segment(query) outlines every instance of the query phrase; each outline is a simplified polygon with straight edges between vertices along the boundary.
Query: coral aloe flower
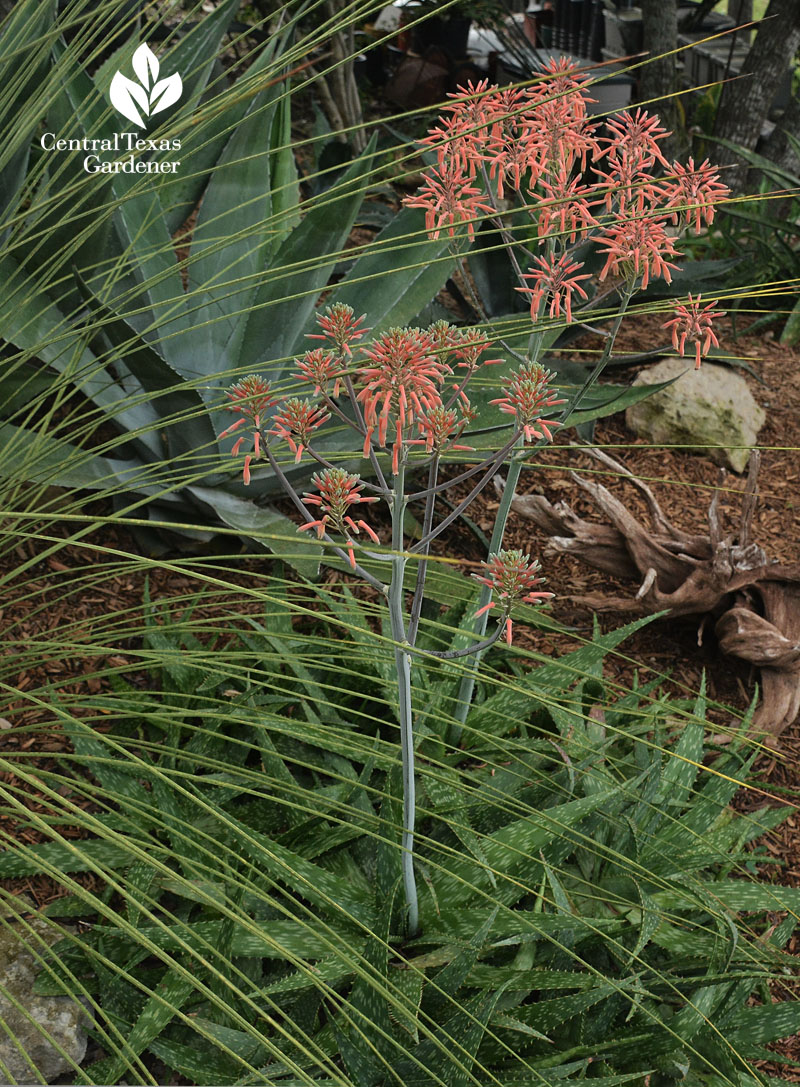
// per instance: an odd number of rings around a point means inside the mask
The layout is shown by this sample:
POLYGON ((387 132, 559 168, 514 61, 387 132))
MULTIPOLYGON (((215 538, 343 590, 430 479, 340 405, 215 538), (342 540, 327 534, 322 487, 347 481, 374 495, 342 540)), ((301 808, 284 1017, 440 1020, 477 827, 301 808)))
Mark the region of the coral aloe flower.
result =
POLYGON ((674 178, 662 185, 662 192, 666 199, 666 207, 676 209, 672 219, 673 223, 679 223, 679 211, 683 213, 687 224, 692 223, 695 233, 700 233, 703 219, 708 226, 712 223, 715 215, 715 205, 727 197, 730 192, 729 188, 719 181, 719 176, 707 159, 699 166, 695 166, 693 158, 689 158, 685 167, 676 161, 672 167, 674 178))
POLYGON ((715 311, 714 306, 718 305, 718 299, 701 308, 701 294, 695 300, 689 293, 687 305, 677 305, 674 318, 664 323, 663 328, 672 328, 672 341, 675 349, 682 357, 685 353, 685 344, 687 339, 694 343, 696 348, 695 369, 700 369, 701 357, 707 355, 711 345, 719 346, 718 339, 712 328, 713 319, 724 316, 724 311, 715 311))
POLYGON ((424 208, 426 229, 432 239, 437 239, 443 229, 447 229, 449 236, 454 236, 456 226, 466 221, 470 238, 474 239, 474 221, 481 211, 492 214, 494 210, 483 198, 483 192, 472 184, 471 178, 460 161, 453 160, 438 164, 425 179, 425 183, 416 195, 404 198, 404 206, 424 208))
POLYGON ((286 441, 295 455, 295 464, 301 460, 304 449, 309 445, 312 432, 320 427, 330 418, 329 414, 312 401, 295 398, 286 401, 275 415, 270 433, 286 441))
POLYGON ((509 615, 515 605, 521 603, 537 604, 554 596, 551 592, 536 590, 536 586, 544 583, 545 577, 539 576, 540 564, 519 550, 503 550, 489 555, 489 561, 480 563, 485 573, 472 575, 475 579, 491 589, 497 598, 479 609, 475 618, 495 608, 500 608, 504 613, 506 643, 512 644, 512 621, 509 615))
POLYGON ((328 394, 329 385, 333 382, 333 388, 330 394, 334 400, 339 396, 341 379, 344 372, 334 356, 322 348, 318 348, 306 352, 301 360, 297 360, 300 373, 293 376, 313 384, 315 394, 328 394))
MULTIPOLYGON (((252 374, 235 383, 225 394, 232 403, 226 406, 228 410, 238 413, 240 417, 219 435, 220 439, 225 438, 247 423, 253 427, 254 454, 245 456, 243 470, 243 480, 247 486, 250 482, 250 465, 254 457, 259 458, 261 451, 261 434, 262 420, 269 408, 279 402, 272 392, 269 382, 258 375, 252 374)), ((244 437, 240 437, 234 444, 231 452, 233 456, 237 455, 244 441, 244 437)))
POLYGON ((550 300, 549 317, 560 317, 563 308, 568 322, 572 321, 571 301, 573 292, 577 291, 583 299, 587 299, 587 294, 579 281, 591 278, 589 274, 574 275, 584 264, 572 261, 565 252, 557 261, 554 256, 537 256, 534 262, 539 266, 524 275, 524 279, 533 281, 533 287, 520 287, 515 290, 531 295, 531 316, 534 321, 538 318, 541 299, 550 300))
POLYGON ((570 178, 563 167, 557 175, 547 180, 542 179, 542 185, 546 198, 539 206, 538 233, 541 239, 557 233, 571 243, 598 223, 591 210, 592 205, 597 202, 593 189, 583 184, 580 177, 570 178))
POLYGON ((679 267, 665 258, 680 256, 666 230, 662 220, 644 218, 623 219, 612 226, 600 240, 606 248, 600 250, 608 256, 599 277, 602 282, 609 273, 621 273, 627 278, 642 274, 642 289, 646 289, 652 276, 660 276, 671 284, 671 272, 679 267))
POLYGON ((317 315, 316 319, 322 330, 322 334, 308 334, 308 338, 326 340, 332 340, 337 347, 341 355, 352 355, 350 345, 364 336, 368 329, 358 327, 364 319, 366 314, 356 319, 353 309, 344 303, 336 303, 326 308, 322 315, 317 315))
POLYGON ((551 428, 561 425, 558 421, 541 418, 546 410, 566 401, 557 397, 557 391, 548 384, 553 374, 536 363, 525 363, 506 383, 504 389, 505 395, 490 402, 500 406, 500 411, 515 416, 526 440, 531 441, 535 438, 552 440, 551 428))
POLYGON ((605 123, 612 136, 605 153, 635 160, 641 168, 647 168, 657 161, 663 166, 669 166, 659 146, 659 141, 666 139, 671 133, 662 126, 659 118, 640 108, 635 113, 624 111, 607 118, 605 123))
POLYGON ((471 451, 473 447, 460 444, 454 444, 461 435, 470 417, 454 408, 446 408, 441 405, 437 405, 429 412, 420 418, 417 423, 419 431, 424 437, 412 440, 409 444, 424 444, 427 452, 438 451, 447 446, 450 451, 471 451))
POLYGON ((300 526, 299 531, 316 529, 318 538, 322 538, 330 527, 346 537, 351 568, 356 568, 353 543, 349 534, 359 534, 361 529, 376 543, 381 542, 372 528, 363 519, 356 520, 350 515, 354 506, 378 501, 378 497, 366 497, 361 494, 364 485, 360 480, 359 476, 338 468, 330 468, 313 475, 312 483, 320 492, 316 495, 306 492, 303 498, 304 504, 320 507, 321 516, 300 526))
POLYGON ((368 456, 373 434, 377 430, 378 444, 383 448, 386 444, 390 420, 394 423, 393 472, 398 472, 399 454, 405 428, 441 404, 439 389, 445 375, 452 370, 436 353, 437 345, 433 337, 417 328, 392 328, 379 337, 364 352, 369 362, 357 371, 364 386, 358 394, 358 399, 363 405, 366 430, 363 456, 368 456))

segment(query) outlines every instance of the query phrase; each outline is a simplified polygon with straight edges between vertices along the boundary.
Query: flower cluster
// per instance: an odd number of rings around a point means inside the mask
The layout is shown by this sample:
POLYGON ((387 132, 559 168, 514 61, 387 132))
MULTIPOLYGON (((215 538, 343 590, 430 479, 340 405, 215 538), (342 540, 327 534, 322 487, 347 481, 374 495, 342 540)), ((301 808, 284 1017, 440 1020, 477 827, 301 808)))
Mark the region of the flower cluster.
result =
POLYGON ((549 383, 554 375, 537 363, 528 363, 522 365, 504 384, 504 396, 490 402, 499 405, 499 411, 515 417, 526 441, 533 441, 534 438, 552 440, 551 428, 561 425, 558 421, 543 419, 544 413, 553 407, 565 403, 564 399, 558 397, 557 390, 549 383))
POLYGON ((319 348, 306 352, 301 360, 298 360, 299 373, 294 376, 311 384, 315 394, 329 394, 334 399, 338 398, 342 378, 345 372, 340 362, 322 348, 319 348))
POLYGON ((686 166, 676 162, 671 167, 672 177, 662 185, 662 193, 665 199, 666 208, 675 209, 671 219, 676 226, 683 217, 685 227, 691 227, 699 234, 703 224, 711 225, 714 219, 716 205, 728 195, 730 189, 719 181, 719 176, 706 159, 700 166, 695 166, 693 158, 689 158, 686 166))
POLYGON ((439 404, 422 416, 419 422, 419 430, 423 437, 410 440, 409 444, 423 444, 427 452, 440 452, 446 447, 453 451, 470 451, 473 447, 457 443, 471 417, 459 407, 447 408, 439 404))
POLYGON ((312 433, 329 420, 330 414, 311 401, 293 398, 284 402, 274 417, 272 429, 270 433, 286 441, 295 455, 296 464, 301 460, 304 449, 309 445, 312 433))
POLYGON ((602 237, 601 252, 606 254, 606 262, 599 276, 601 282, 610 274, 620 274, 630 281, 641 274, 642 280, 642 289, 646 289, 652 276, 663 277, 667 283, 671 283, 671 272, 677 270, 677 266, 666 258, 680 256, 672 239, 668 234, 663 220, 641 217, 617 220, 602 237))
POLYGON ((573 319, 573 301, 576 295, 588 303, 588 291, 579 283, 590 276, 576 274, 583 265, 574 259, 571 247, 591 239, 606 259, 598 278, 623 277, 627 291, 646 288, 657 276, 670 283, 680 255, 676 231, 705 229, 713 222, 717 205, 730 193, 709 161, 669 162, 662 149, 670 133, 646 109, 623 111, 606 118, 602 125, 589 116, 588 78, 572 60, 551 60, 541 78, 528 88, 493 86, 485 80, 459 88, 423 142, 436 152, 436 163, 426 171, 423 187, 404 204, 425 209, 428 233, 437 238, 445 227, 452 236, 465 224, 471 238, 479 215, 490 217, 506 239, 513 231, 505 214, 509 201, 514 207, 514 228, 526 214, 534 225, 539 245, 545 250, 521 277, 520 290, 530 296, 532 319, 573 319))
POLYGON ((363 337, 368 330, 359 327, 366 317, 355 318, 354 312, 350 306, 342 303, 334 303, 321 315, 316 316, 322 332, 318 334, 309 334, 308 338, 332 341, 336 346, 340 354, 351 356, 351 345, 363 337))
POLYGON ((701 357, 707 355, 712 344, 718 347, 719 342, 712 326, 713 319, 724 316, 724 312, 713 310, 719 301, 714 301, 701 308, 701 294, 694 300, 689 293, 687 305, 677 305, 675 317, 665 323, 663 327, 672 329, 672 341, 675 349, 683 357, 687 339, 695 344, 695 369, 700 369, 701 357))
MULTIPOLYGON (((231 387, 226 394, 231 403, 227 409, 236 412, 240 417, 220 434, 220 438, 225 438, 247 423, 253 427, 254 454, 245 456, 243 474, 245 484, 250 484, 250 465, 254 455, 257 460, 261 452, 261 432, 262 420, 269 409, 277 403, 277 399, 273 393, 269 382, 254 373, 242 379, 231 387)), ((233 444, 232 455, 237 455, 245 437, 241 437, 233 444)))
POLYGON ((368 456, 374 434, 380 447, 385 447, 390 423, 393 429, 393 471, 397 472, 400 453, 407 427, 420 422, 427 413, 441 404, 440 389, 446 374, 453 372, 441 355, 436 353, 435 343, 429 333, 416 328, 392 328, 375 340, 363 353, 369 361, 357 371, 362 387, 357 397, 363 409, 365 426, 364 455, 368 456))
POLYGON ((303 498, 305 504, 319 507, 321 516, 300 526, 300 531, 315 528, 320 540, 330 527, 345 536, 351 565, 354 569, 356 565, 351 534, 359 534, 361 529, 376 543, 380 542, 376 532, 362 519, 356 520, 350 515, 354 506, 378 501, 378 497, 368 497, 361 494, 364 486, 357 475, 351 474, 340 468, 329 468, 312 476, 312 483, 320 493, 316 495, 307 492, 303 498))
MULTIPOLYGON (((437 163, 427 174, 421 191, 403 201, 407 206, 424 208, 427 229, 436 238, 445 227, 452 237, 458 224, 466 223, 470 237, 474 232, 474 222, 481 211, 491 216, 508 188, 515 192, 532 191, 540 180, 552 184, 559 176, 568 184, 573 168, 586 166, 587 155, 597 151, 596 127, 588 118, 586 104, 591 100, 584 89, 585 80, 573 64, 563 61, 550 61, 542 80, 528 88, 498 88, 485 81, 459 89, 446 109, 448 113, 423 141, 437 151, 437 163), (476 176, 487 167, 496 192, 486 195, 476 176)), ((587 222, 584 206, 579 204, 578 219, 587 222)), ((573 219, 572 208, 564 209, 564 219, 573 219)))
POLYGON ((572 322, 572 295, 576 290, 580 296, 587 300, 587 294, 579 281, 591 278, 589 274, 575 275, 585 265, 574 261, 565 253, 559 257, 551 256, 536 256, 535 265, 523 278, 532 280, 533 286, 515 288, 520 292, 529 293, 531 297, 530 305, 531 317, 535 321, 539 315, 541 303, 550 303, 549 312, 550 317, 559 317, 563 309, 568 322, 572 322))
MULTIPOLYGON (((317 347, 298 359, 296 377, 314 392, 309 397, 280 396, 267 380, 253 374, 236 383, 227 393, 230 409, 240 414, 236 422, 221 434, 225 437, 248 423, 253 433, 253 449, 244 457, 244 483, 251 483, 251 462, 264 454, 277 472, 274 447, 285 442, 298 464, 306 453, 324 467, 312 479, 318 493, 308 492, 301 501, 320 508, 320 515, 302 525, 303 530, 315 529, 320 538, 334 532, 344 537, 351 565, 355 566, 355 547, 362 532, 377 543, 379 537, 364 519, 353 516, 353 507, 378 500, 363 493, 366 486, 357 476, 329 464, 314 447, 315 437, 333 415, 361 433, 364 457, 374 459, 376 452, 391 446, 391 471, 396 477, 414 447, 437 459, 446 451, 473 451, 461 438, 476 415, 468 396, 468 383, 479 367, 504 361, 491 355, 493 343, 480 329, 459 329, 442 320, 425 330, 417 328, 392 328, 363 345, 354 344, 366 331, 348 306, 340 305, 326 309, 317 318, 322 335, 333 342, 336 352, 317 347), (335 402, 346 382, 347 404, 335 402), (350 351, 349 366, 343 357, 350 351)), ((503 396, 493 401, 505 413, 514 417, 516 433, 528 439, 550 438, 558 421, 544 416, 562 402, 551 383, 552 374, 533 363, 524 365, 502 383, 503 396)), ((553 305, 570 305, 564 291, 581 287, 573 279, 576 266, 562 262, 547 281, 560 293, 553 305)), ((247 436, 236 439, 232 453, 238 454, 247 436)))
POLYGON ((485 573, 471 575, 477 580, 491 589, 497 598, 478 610, 476 617, 498 607, 505 615, 505 635, 508 645, 512 643, 512 628, 511 611, 519 603, 537 604, 554 596, 551 592, 536 590, 536 586, 544 583, 545 578, 539 575, 540 567, 538 560, 532 560, 520 550, 502 550, 489 556, 489 561, 480 563, 485 573))
POLYGON ((481 211, 491 214, 493 209, 482 197, 482 191, 473 184, 473 180, 458 159, 453 159, 428 176, 420 192, 416 195, 405 199, 406 206, 423 208, 425 212, 426 231, 435 239, 439 237, 442 229, 446 229, 451 238, 455 236, 457 224, 466 223, 470 237, 474 237, 475 223, 481 211))

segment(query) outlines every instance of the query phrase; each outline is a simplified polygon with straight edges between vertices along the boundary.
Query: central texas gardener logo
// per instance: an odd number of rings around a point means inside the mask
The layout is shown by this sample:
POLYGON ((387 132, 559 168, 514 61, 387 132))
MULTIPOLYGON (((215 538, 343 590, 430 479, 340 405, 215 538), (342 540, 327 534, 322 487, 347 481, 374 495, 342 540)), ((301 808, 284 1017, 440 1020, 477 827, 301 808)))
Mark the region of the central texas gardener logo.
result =
POLYGON ((123 116, 141 128, 145 128, 147 122, 143 118, 148 118, 166 109, 180 98, 182 91, 182 81, 180 75, 176 73, 159 80, 159 61, 147 44, 141 44, 132 56, 132 67, 138 82, 128 78, 119 71, 115 73, 110 86, 110 100, 115 109, 123 116))

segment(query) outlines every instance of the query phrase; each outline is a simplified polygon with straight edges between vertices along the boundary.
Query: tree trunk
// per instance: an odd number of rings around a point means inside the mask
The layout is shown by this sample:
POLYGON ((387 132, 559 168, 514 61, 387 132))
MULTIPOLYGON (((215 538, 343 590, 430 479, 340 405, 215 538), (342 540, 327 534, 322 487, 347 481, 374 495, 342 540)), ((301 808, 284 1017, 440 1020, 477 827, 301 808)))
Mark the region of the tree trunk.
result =
MULTIPOLYGON (((770 0, 766 15, 759 28, 741 73, 741 78, 725 83, 716 116, 715 135, 739 144, 748 149, 754 149, 774 98, 788 66, 800 44, 800 3, 796 0, 770 0)), ((721 165, 736 167, 725 171, 724 179, 734 192, 744 192, 747 171, 736 152, 719 147, 717 159, 721 165)))
POLYGON ((787 136, 787 132, 796 140, 800 140, 800 97, 794 96, 778 121, 775 128, 766 141, 762 149, 763 155, 782 168, 796 175, 800 175, 800 159, 787 136))
POLYGON ((641 0, 644 48, 651 58, 642 69, 638 95, 640 102, 649 103, 647 108, 660 115, 665 126, 671 130, 673 135, 664 148, 666 154, 675 156, 680 150, 681 139, 679 133, 680 121, 674 98, 669 97, 678 90, 676 59, 673 51, 677 48, 677 0, 641 0))

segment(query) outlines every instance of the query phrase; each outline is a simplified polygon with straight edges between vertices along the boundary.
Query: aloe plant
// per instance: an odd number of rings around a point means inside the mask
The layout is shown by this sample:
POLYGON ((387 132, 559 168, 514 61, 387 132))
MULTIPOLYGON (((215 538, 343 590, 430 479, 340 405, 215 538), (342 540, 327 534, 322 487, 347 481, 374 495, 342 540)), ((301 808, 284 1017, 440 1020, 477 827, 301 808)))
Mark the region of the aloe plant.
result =
MULTIPOLYGON (((796 962, 784 948, 796 927, 800 890, 753 880, 752 867, 775 860, 765 849, 747 845, 791 813, 759 794, 749 814, 731 812, 729 802, 751 779, 754 756, 739 735, 725 751, 707 742, 706 698, 670 700, 651 683, 619 694, 603 675, 603 660, 649 618, 588 640, 558 661, 518 651, 529 667, 522 676, 487 668, 459 750, 446 745, 458 705, 461 661, 429 657, 416 678, 426 702, 420 717, 420 935, 404 938, 400 867, 401 797, 392 634, 375 604, 359 604, 341 583, 327 590, 312 633, 299 630, 297 585, 272 577, 257 587, 261 613, 226 602, 215 613, 213 577, 200 573, 187 595, 165 603, 145 598, 145 620, 99 615, 92 635, 99 653, 124 630, 140 648, 99 668, 102 692, 34 687, 24 697, 50 703, 73 748, 36 764, 26 743, 0 754, 1 880, 47 875, 66 892, 43 911, 57 941, 50 949, 23 917, 13 923, 42 965, 35 991, 80 1000, 97 1055, 69 1078, 88 1084, 164 1082, 163 1064, 190 1083, 433 1087, 585 1083, 709 1087, 769 1084, 751 1062, 771 1058, 766 1044, 800 1029, 798 1001, 772 1004, 768 985, 788 981, 796 962), (41 844, 6 833, 11 820, 24 822, 41 844), (80 826, 82 840, 62 837, 63 825, 80 826), (99 713, 113 728, 100 732, 89 718, 99 713)), ((473 599, 422 626, 421 648, 446 651, 471 639, 473 599)), ((0 673, 9 676, 45 650, 14 623, 7 635, 18 654, 0 673)), ((1 891, 13 917, 28 908, 1 891)), ((69 625, 59 638, 73 651, 69 625)), ((18 726, 35 738, 37 725, 18 726)))

